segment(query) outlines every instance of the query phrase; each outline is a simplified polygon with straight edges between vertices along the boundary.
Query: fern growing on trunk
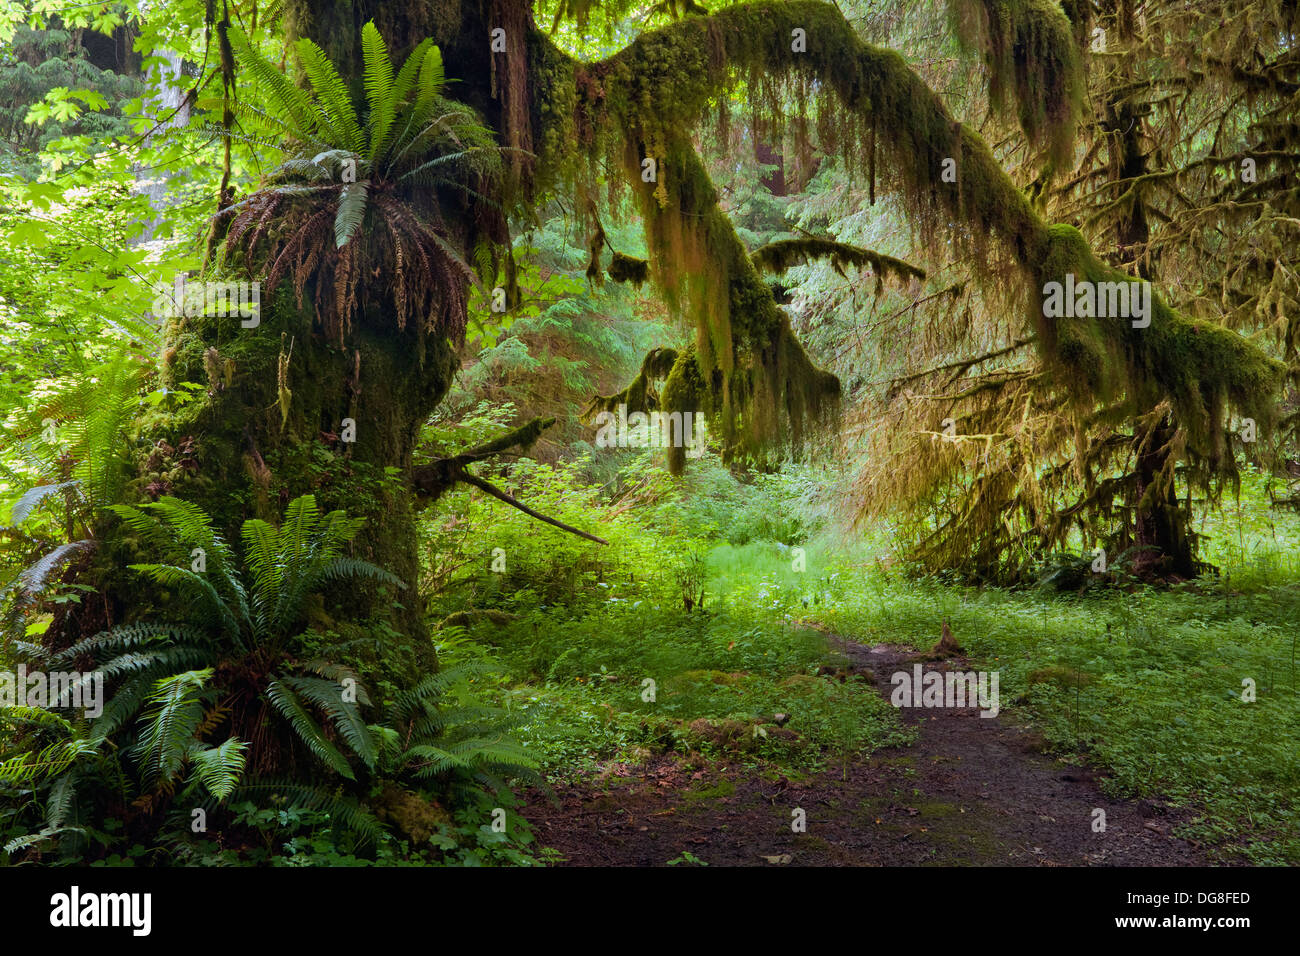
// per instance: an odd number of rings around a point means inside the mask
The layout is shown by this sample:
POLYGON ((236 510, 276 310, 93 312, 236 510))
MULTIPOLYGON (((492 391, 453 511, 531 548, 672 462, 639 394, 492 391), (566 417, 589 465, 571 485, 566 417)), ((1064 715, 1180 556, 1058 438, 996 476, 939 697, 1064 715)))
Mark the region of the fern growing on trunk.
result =
POLYGON ((265 265, 268 292, 290 276, 300 307, 308 284, 313 285, 318 318, 328 333, 341 341, 362 304, 362 288, 390 288, 398 328, 414 319, 459 341, 464 335, 467 289, 481 278, 456 248, 469 246, 454 225, 471 199, 479 221, 471 224, 479 240, 473 259, 485 272, 496 273, 497 250, 508 238, 500 207, 484 199, 499 192, 501 150, 471 108, 443 97, 446 80, 439 48, 426 38, 397 70, 373 21, 362 29, 366 107, 359 111, 338 71, 315 42, 302 38, 294 45, 308 85, 301 89, 236 33, 231 36, 236 53, 267 100, 266 109, 241 101, 234 112, 243 121, 272 135, 233 130, 226 135, 286 152, 288 158, 270 174, 263 188, 217 214, 225 257, 240 250, 249 269, 265 265))

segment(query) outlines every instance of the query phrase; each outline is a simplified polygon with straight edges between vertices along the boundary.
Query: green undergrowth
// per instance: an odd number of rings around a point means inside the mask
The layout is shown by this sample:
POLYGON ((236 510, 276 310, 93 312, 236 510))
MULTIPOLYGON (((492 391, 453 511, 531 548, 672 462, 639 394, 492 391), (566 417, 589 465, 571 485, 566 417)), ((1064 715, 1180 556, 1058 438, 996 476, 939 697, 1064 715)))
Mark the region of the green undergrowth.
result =
POLYGON ((936 641, 944 618, 979 668, 998 671, 1002 704, 1030 718, 1056 753, 1083 758, 1107 772, 1106 789, 1116 795, 1164 798, 1195 813, 1184 834, 1259 864, 1300 863, 1300 656, 1300 582, 1292 544, 1300 524, 1295 518, 1244 503, 1252 517, 1239 524, 1234 501, 1205 522, 1207 556, 1230 572, 1171 588, 1102 586, 1066 595, 1036 587, 1018 590, 959 588, 934 580, 912 579, 865 561, 841 565, 836 580, 846 582, 818 616, 825 626, 862 642, 888 641, 925 649, 936 641))
POLYGON ((685 611, 650 602, 613 599, 607 606, 572 616, 557 609, 535 611, 502 628, 487 621, 473 631, 507 676, 498 693, 522 718, 515 732, 553 776, 566 777, 614 762, 640 763, 660 753, 700 754, 747 763, 772 762, 791 771, 814 771, 845 750, 861 754, 908 740, 893 710, 867 683, 818 673, 833 666, 834 654, 819 631, 718 611, 685 611))
MULTIPOLYGON (((528 581, 495 582, 479 569, 463 589, 511 616, 471 626, 471 644, 502 671, 494 693, 521 716, 520 734, 552 778, 569 778, 619 762, 637 763, 662 753, 692 754, 797 773, 825 769, 908 739, 892 708, 864 679, 846 678, 841 640, 928 648, 938 640, 944 619, 979 669, 998 671, 1001 709, 1034 725, 1052 751, 1102 769, 1110 794, 1168 800, 1190 821, 1177 832, 1210 845, 1223 857, 1268 864, 1300 862, 1300 630, 1300 574, 1296 516, 1269 507, 1261 478, 1247 473, 1240 498, 1227 499, 1198 523, 1203 556, 1221 571, 1171 588, 1141 585, 1116 572, 1088 577, 1089 556, 1078 555, 1085 576, 1012 589, 962 586, 916 574, 895 561, 888 527, 868 529, 851 548, 830 545, 832 531, 807 520, 810 484, 794 477, 746 486, 747 509, 709 508, 738 491, 703 467, 694 484, 590 526, 621 546, 607 550, 510 515, 490 501, 462 502, 469 522, 487 528, 515 565, 529 568, 528 581), (564 600, 538 603, 550 576, 563 576, 564 600), (755 515, 781 516, 764 526, 755 515), (653 679, 654 700, 643 697, 653 679)), ((581 499, 578 472, 559 470, 545 478, 552 502, 581 499)), ((1043 579, 1063 556, 1043 556, 1043 579)))
MULTIPOLYGON (((731 599, 718 561, 732 549, 766 547, 788 554, 795 545, 769 540, 769 534, 797 541, 808 532, 791 508, 782 513, 771 505, 807 491, 799 482, 754 481, 748 506, 711 511, 708 502, 730 505, 743 495, 722 469, 695 477, 697 498, 662 497, 600 524, 590 520, 593 491, 583 485, 578 467, 550 468, 528 465, 510 475, 512 486, 543 512, 597 531, 611 542, 603 548, 546 526, 486 499, 459 494, 448 499, 456 530, 464 521, 484 530, 465 545, 464 567, 430 603, 433 618, 472 605, 475 610, 449 619, 467 627, 474 646, 501 671, 495 694, 522 718, 516 732, 552 777, 568 777, 616 762, 643 762, 658 754, 702 755, 754 764, 769 762, 793 772, 812 772, 847 752, 864 753, 908 739, 893 710, 867 683, 843 672, 826 634, 790 616, 778 619, 767 605, 731 599), (721 527, 707 516, 726 514, 721 527)), ((633 488, 651 489, 663 474, 643 461, 629 465, 633 488)), ((443 554, 454 530, 430 533, 443 554)))

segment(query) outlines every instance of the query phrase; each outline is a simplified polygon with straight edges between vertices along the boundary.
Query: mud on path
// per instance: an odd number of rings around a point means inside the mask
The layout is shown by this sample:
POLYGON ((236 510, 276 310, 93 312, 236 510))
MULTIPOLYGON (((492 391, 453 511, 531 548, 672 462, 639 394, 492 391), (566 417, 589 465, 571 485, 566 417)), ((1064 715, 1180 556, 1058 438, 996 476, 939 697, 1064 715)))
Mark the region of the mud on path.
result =
MULTIPOLYGON (((978 708, 901 708, 901 720, 917 728, 917 739, 909 746, 878 750, 870 757, 798 782, 714 762, 694 768, 679 755, 662 756, 637 767, 614 766, 598 779, 555 788, 558 806, 538 792, 531 793, 522 814, 532 822, 539 844, 557 849, 567 865, 661 866, 687 853, 710 865, 874 866, 891 865, 1145 866, 1206 864, 1206 850, 1171 833, 1188 814, 1151 801, 1118 800, 1103 795, 1092 772, 1043 756, 1039 738, 1003 717, 980 717, 978 708), (806 811, 806 833, 791 831, 793 809, 806 811), (1106 811, 1106 832, 1092 831, 1095 808, 1106 811)), ((880 693, 891 694, 890 674, 910 670, 919 657, 911 650, 888 645, 867 646, 835 640, 855 672, 871 674, 880 693)), ((962 658, 926 664, 926 670, 969 670, 962 658)))

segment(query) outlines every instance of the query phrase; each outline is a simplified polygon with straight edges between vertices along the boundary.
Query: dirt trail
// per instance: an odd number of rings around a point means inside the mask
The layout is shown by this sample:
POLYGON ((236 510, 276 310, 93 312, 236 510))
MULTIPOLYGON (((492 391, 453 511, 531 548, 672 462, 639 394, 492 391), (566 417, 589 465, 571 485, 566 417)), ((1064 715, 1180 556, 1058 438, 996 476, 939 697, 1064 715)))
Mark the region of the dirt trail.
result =
MULTIPOLYGON (((1125 801, 1104 797, 1090 771, 1044 757, 1033 735, 1001 717, 980 717, 978 708, 902 708, 902 720, 918 728, 917 740, 909 746, 885 749, 842 770, 839 766, 805 782, 771 779, 723 766, 692 770, 673 754, 608 774, 604 782, 557 789, 558 807, 534 792, 525 811, 541 844, 559 850, 569 865, 662 865, 686 852, 711 865, 1013 865, 1046 866, 1206 864, 1204 850, 1171 834, 1182 815, 1150 801, 1125 801), (804 809, 808 826, 803 834, 791 830, 793 808, 804 809), (1093 832, 1094 809, 1106 811, 1106 832, 1093 832)), ((890 674, 913 669, 916 652, 889 645, 867 646, 836 640, 834 645, 847 656, 853 671, 871 673, 881 694, 891 694, 890 674)), ((968 669, 961 659, 926 665, 926 670, 968 669)))

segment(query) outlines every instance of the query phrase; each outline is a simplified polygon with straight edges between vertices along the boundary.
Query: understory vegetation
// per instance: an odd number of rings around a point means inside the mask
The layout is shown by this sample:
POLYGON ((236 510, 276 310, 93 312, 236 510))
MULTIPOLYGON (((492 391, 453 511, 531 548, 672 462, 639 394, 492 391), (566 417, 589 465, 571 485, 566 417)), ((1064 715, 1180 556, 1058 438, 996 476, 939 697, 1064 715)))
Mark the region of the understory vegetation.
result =
MULTIPOLYGON (((1205 518, 1206 551, 1222 571, 1172 588, 1150 586, 1118 568, 1106 576, 1092 574, 1090 554, 1043 554, 1036 579, 1011 588, 969 587, 905 565, 887 526, 876 527, 847 549, 818 518, 818 480, 807 471, 752 483, 738 505, 736 485, 718 468, 692 487, 675 489, 628 520, 627 512, 600 527, 630 560, 610 561, 605 550, 538 527, 498 503, 465 497, 455 520, 495 529, 471 540, 506 550, 506 571, 494 574, 488 552, 449 581, 434 608, 474 606, 463 647, 498 670, 490 696, 522 717, 519 733, 550 775, 595 777, 666 752, 790 777, 834 769, 846 752, 859 756, 908 743, 910 735, 884 697, 862 680, 843 680, 841 640, 929 649, 946 619, 979 669, 1000 672, 1003 713, 1038 730, 1051 753, 1097 765, 1113 795, 1166 797, 1195 813, 1186 835, 1256 863, 1295 863, 1300 763, 1292 742, 1300 731, 1300 669, 1295 622, 1300 619, 1300 517, 1271 510, 1264 476, 1247 475, 1240 496, 1205 518), (1258 686, 1254 703, 1241 699, 1246 677, 1258 686), (655 680, 656 702, 643 701, 645 678, 655 680), (803 548, 803 571, 794 570, 796 548, 803 548)), ((591 506, 593 490, 562 470, 527 469, 517 480, 541 484, 531 493, 577 521, 591 506)))

